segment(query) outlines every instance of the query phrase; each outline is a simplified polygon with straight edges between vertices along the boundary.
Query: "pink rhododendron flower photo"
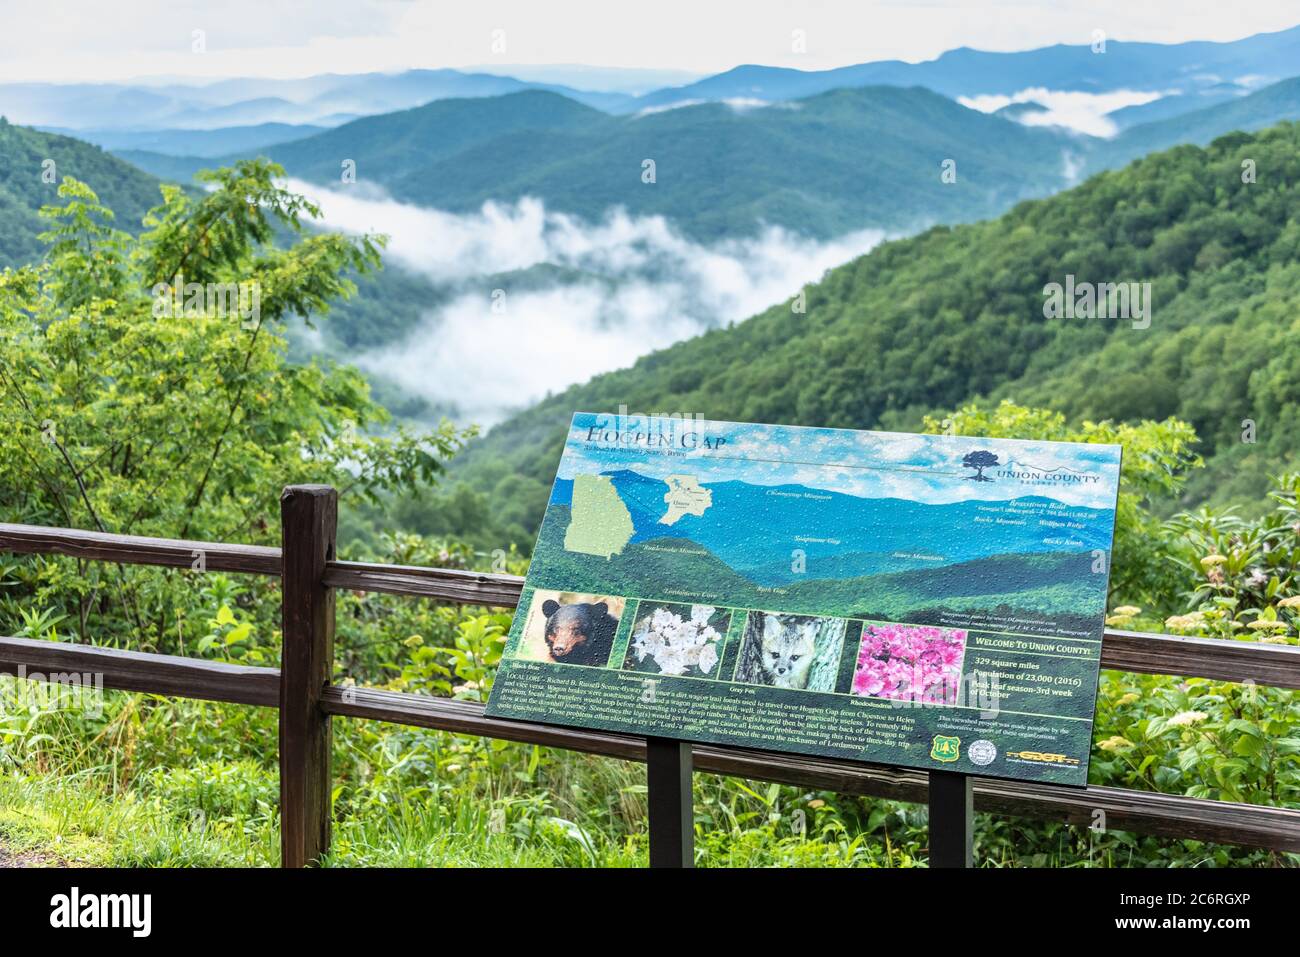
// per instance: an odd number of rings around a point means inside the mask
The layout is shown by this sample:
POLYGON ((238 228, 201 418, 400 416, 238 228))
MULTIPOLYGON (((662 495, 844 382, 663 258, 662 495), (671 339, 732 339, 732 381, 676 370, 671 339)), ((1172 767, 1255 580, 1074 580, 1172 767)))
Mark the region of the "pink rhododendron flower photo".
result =
POLYGON ((967 631, 928 626, 891 624, 868 624, 864 629, 851 690, 856 695, 896 699, 945 700, 955 694, 960 676, 967 631))

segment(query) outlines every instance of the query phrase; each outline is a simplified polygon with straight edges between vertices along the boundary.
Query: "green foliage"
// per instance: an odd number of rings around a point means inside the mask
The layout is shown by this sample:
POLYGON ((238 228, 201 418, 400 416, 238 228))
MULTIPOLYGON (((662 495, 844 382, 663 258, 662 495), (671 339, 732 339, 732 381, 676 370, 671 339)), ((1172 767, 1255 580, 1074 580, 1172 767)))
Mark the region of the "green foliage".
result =
POLYGON ((1171 630, 1229 638, 1248 636, 1267 643, 1295 643, 1300 607, 1300 472, 1277 477, 1269 497, 1275 508, 1256 520, 1243 519, 1231 508, 1218 512, 1206 508, 1176 516, 1164 527, 1174 562, 1181 568, 1183 581, 1192 583, 1183 595, 1190 612, 1166 618, 1164 625, 1171 630))
POLYGON ((1196 679, 1181 681, 1164 677, 1106 673, 1098 700, 1098 734, 1090 778, 1095 782, 1187 795, 1201 798, 1277 806, 1295 806, 1300 797, 1300 704, 1292 692, 1196 679))

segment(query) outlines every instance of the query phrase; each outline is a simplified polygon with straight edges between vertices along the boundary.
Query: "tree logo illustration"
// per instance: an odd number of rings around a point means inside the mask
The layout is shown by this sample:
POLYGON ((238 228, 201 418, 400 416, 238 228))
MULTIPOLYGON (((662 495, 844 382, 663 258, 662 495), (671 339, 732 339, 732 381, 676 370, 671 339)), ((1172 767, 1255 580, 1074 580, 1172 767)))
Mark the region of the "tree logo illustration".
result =
POLYGON ((976 469, 976 474, 966 478, 969 480, 989 482, 994 480, 982 474, 986 468, 997 466, 999 462, 997 455, 987 450, 976 450, 965 455, 962 462, 963 467, 976 469))

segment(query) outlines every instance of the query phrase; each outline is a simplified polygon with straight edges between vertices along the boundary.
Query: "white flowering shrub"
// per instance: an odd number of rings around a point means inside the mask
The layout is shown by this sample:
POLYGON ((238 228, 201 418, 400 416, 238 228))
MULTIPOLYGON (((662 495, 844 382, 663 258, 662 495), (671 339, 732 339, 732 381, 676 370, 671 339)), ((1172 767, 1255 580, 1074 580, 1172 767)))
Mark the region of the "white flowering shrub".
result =
POLYGON ((678 676, 712 676, 718 666, 723 643, 730 620, 729 613, 707 605, 654 605, 643 603, 640 607, 624 667, 635 670, 678 676))

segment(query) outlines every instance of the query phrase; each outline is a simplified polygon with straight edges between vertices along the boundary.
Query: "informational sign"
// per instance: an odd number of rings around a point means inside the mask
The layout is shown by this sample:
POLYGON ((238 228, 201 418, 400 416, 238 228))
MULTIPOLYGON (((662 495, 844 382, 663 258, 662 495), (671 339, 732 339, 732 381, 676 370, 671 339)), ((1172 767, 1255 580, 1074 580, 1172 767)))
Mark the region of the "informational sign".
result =
POLYGON ((673 417, 580 413, 573 418, 521 600, 488 705, 489 715, 886 764, 1075 785, 1086 783, 1120 468, 1120 446, 758 425, 673 417))

